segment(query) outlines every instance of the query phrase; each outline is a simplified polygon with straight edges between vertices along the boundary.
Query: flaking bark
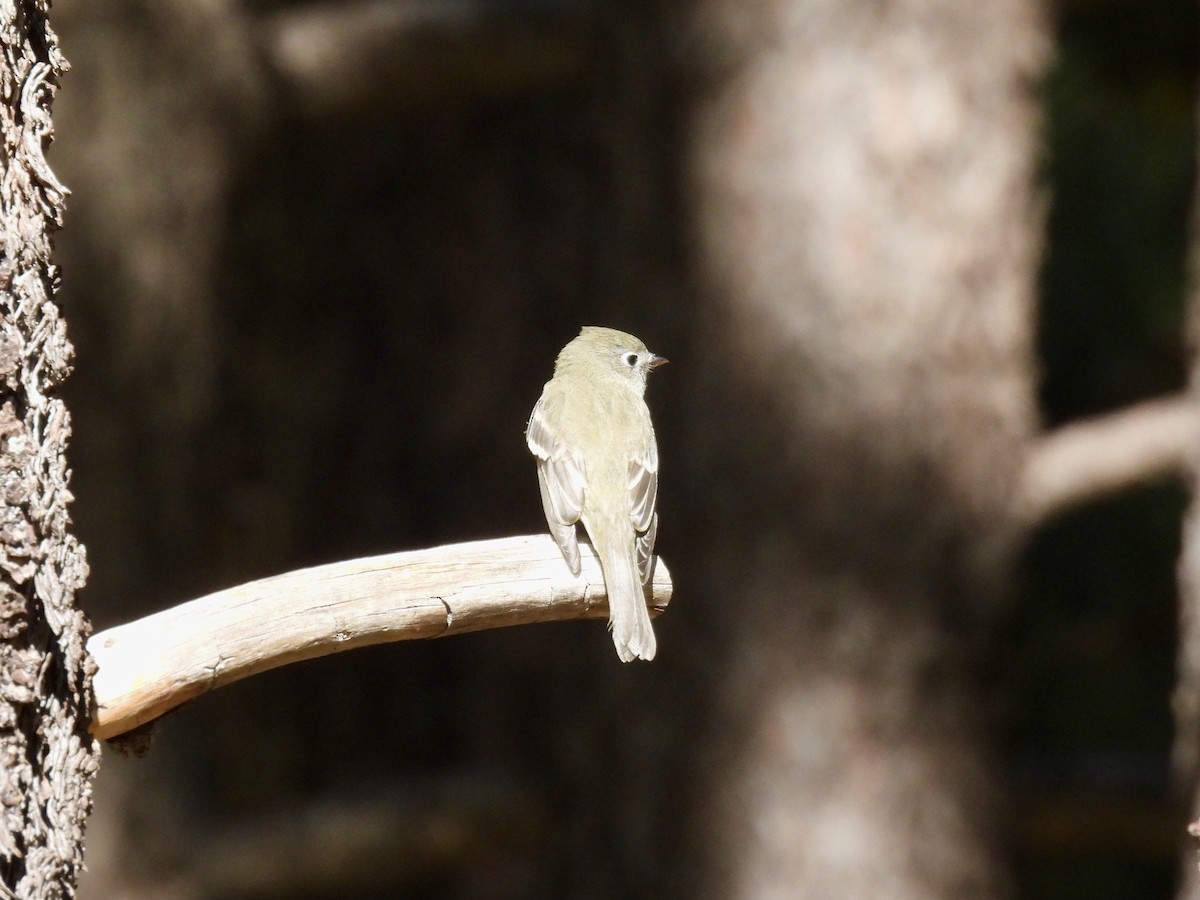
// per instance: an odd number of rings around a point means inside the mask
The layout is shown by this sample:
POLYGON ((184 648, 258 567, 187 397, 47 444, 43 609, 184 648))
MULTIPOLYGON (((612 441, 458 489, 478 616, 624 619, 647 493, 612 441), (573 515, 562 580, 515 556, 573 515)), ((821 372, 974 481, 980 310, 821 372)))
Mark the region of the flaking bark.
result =
POLYGON ((51 261, 51 233, 61 225, 66 193, 44 158, 52 133, 50 104, 66 64, 47 21, 48 2, 1 2, 0 7, 0 124, 5 146, 0 177, 0 241, 0 506, 0 895, 34 899, 73 896, 83 857, 83 828, 90 809, 92 780, 98 763, 98 745, 87 732, 90 689, 88 657, 84 646, 89 626, 73 600, 87 573, 84 549, 69 532, 69 473, 64 456, 71 420, 55 390, 70 372, 72 352, 59 309, 52 299, 57 287, 57 272, 51 261))

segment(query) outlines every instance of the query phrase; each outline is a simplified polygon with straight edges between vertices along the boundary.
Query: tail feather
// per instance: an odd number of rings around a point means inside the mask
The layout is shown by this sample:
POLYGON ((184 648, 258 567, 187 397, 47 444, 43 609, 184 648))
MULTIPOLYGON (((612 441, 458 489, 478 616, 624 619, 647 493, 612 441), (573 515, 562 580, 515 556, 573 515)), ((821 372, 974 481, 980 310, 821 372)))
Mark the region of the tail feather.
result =
POLYGON ((601 558, 610 610, 609 624, 617 654, 624 663, 635 659, 652 660, 656 652, 656 639, 653 631, 635 554, 634 542, 631 534, 630 540, 614 542, 620 546, 608 548, 601 558))

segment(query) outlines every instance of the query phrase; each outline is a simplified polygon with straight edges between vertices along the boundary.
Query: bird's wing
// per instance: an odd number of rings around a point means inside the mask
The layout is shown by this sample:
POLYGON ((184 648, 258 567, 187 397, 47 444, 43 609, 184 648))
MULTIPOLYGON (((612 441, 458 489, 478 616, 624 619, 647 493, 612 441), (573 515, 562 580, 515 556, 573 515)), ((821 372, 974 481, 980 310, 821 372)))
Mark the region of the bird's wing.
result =
POLYGON ((544 511, 551 534, 558 545, 573 575, 579 575, 581 570, 580 557, 575 525, 581 515, 587 484, 582 462, 569 451, 551 424, 547 397, 544 392, 531 414, 526 433, 528 447, 537 459, 539 483, 544 511))
POLYGON ((637 551, 639 571, 643 583, 648 583, 652 573, 652 558, 658 523, 656 508, 658 477, 658 455, 656 443, 652 436, 646 451, 630 460, 628 470, 628 489, 630 518, 637 532, 637 551))
POLYGON ((637 551, 637 558, 639 573, 643 584, 649 584, 653 571, 653 550, 656 538, 658 525, 658 517, 656 513, 652 518, 650 526, 645 533, 638 534, 636 543, 637 551))

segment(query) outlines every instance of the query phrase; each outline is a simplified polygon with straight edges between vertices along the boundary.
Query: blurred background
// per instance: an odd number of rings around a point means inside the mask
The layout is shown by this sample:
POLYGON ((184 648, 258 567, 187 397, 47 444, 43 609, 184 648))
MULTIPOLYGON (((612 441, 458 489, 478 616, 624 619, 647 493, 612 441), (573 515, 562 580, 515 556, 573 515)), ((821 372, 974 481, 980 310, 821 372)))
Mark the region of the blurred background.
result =
POLYGON ((1182 332, 1193 194, 1200 10, 1192 0, 655 2, 94 0, 55 6, 52 18, 72 67, 57 99, 52 165, 73 192, 57 245, 77 369, 70 383, 74 516, 93 571, 81 601, 99 630, 241 581, 336 559, 543 530, 535 476, 522 431, 557 351, 586 323, 625 328, 672 361, 648 388, 663 457, 659 549, 677 584, 653 665, 619 665, 600 622, 570 623, 371 648, 272 671, 200 699, 160 722, 144 758, 104 752, 82 898, 968 897, 1168 898, 1194 855, 1184 836, 1192 787, 1170 769, 1182 486, 1159 482, 1031 524, 1010 510, 1022 453, 1040 430, 1183 389, 1187 362, 1182 332))

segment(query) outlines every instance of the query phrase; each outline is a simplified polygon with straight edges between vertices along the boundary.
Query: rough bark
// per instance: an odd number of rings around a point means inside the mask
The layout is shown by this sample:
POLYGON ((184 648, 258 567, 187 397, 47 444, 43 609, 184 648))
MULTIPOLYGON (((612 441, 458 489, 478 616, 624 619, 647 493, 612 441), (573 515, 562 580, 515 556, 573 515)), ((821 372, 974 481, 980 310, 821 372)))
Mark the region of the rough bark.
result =
POLYGON ((87 573, 83 548, 69 532, 66 445, 71 426, 66 408, 55 392, 70 370, 71 349, 59 309, 52 299, 58 277, 51 260, 51 232, 61 224, 65 191, 49 167, 44 154, 51 137, 50 104, 66 62, 49 27, 47 2, 0 3, 0 126, 5 142, 0 198, 3 207, 0 270, 0 485, 3 491, 0 509, 0 880, 0 893, 23 898, 71 897, 82 865, 84 822, 90 810, 92 778, 97 767, 98 747, 86 730, 89 711, 89 665, 84 644, 89 626, 73 600, 87 573))
POLYGON ((694 353, 706 372, 687 445, 701 450, 708 508, 698 521, 741 525, 708 531, 703 561, 708 582, 725 586, 710 614, 725 624, 714 651, 715 716, 696 822, 703 865, 684 875, 696 897, 954 898, 999 896, 1007 890, 998 842, 997 775, 988 765, 989 705, 980 670, 989 621, 1009 583, 1021 529, 1011 511, 1021 453, 1034 428, 1032 314, 1041 214, 1033 192, 1037 123, 1032 88, 1046 57, 1047 35, 1036 4, 1025 0, 970 5, 950 0, 713 1, 696 4, 687 56, 702 60, 707 85, 691 115, 698 272, 707 285, 706 324, 694 353))

